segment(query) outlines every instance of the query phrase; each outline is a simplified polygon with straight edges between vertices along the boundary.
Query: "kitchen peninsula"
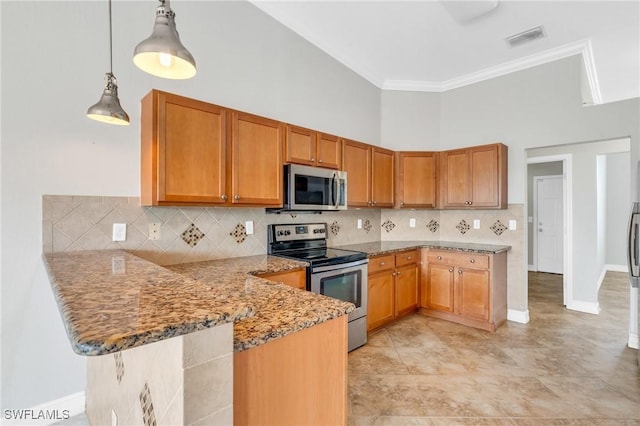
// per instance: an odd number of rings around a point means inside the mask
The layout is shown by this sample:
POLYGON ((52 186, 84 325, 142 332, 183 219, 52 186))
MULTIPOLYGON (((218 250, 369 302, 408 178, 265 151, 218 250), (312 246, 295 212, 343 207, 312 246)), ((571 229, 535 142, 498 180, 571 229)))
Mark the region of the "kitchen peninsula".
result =
POLYGON ((58 305, 74 351, 87 356, 86 412, 92 424, 152 424, 210 424, 269 424, 294 421, 312 424, 346 424, 346 315, 354 305, 266 280, 253 275, 300 269, 305 263, 265 255, 172 266, 172 271, 120 250, 101 250, 46 254, 44 258, 58 305), (313 367, 321 363, 332 366, 321 371, 313 367))

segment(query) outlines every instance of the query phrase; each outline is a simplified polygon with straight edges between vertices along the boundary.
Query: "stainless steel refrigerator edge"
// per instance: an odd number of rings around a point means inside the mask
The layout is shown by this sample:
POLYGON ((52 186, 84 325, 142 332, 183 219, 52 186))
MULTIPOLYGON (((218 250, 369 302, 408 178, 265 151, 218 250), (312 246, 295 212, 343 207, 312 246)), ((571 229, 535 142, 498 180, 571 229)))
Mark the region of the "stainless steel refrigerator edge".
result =
MULTIPOLYGON (((629 340, 629 346, 638 348, 637 360, 640 367, 640 310, 639 297, 640 275, 640 177, 636 176, 634 179, 638 186, 633 189, 634 197, 629 222, 627 252, 630 286, 630 317, 629 340)), ((640 162, 638 162, 635 172, 640 172, 640 162)))

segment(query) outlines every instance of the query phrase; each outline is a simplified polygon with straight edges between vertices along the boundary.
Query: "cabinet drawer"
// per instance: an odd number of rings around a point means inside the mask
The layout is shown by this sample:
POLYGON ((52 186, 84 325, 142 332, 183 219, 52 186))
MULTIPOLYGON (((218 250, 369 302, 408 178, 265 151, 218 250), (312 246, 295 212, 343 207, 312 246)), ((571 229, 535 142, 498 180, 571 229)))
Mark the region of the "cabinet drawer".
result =
POLYGON ((409 251, 400 253, 395 255, 395 266, 399 267, 404 265, 413 264, 419 261, 419 255, 417 250, 412 250, 414 251, 409 251))
POLYGON ((472 253, 461 253, 442 251, 435 251, 427 253, 427 263, 438 263, 462 267, 487 268, 489 267, 489 257, 488 255, 472 253))
POLYGON ((395 255, 387 255, 385 256, 380 256, 374 257, 369 259, 368 269, 368 273, 371 274, 380 271, 394 268, 395 264, 395 255))

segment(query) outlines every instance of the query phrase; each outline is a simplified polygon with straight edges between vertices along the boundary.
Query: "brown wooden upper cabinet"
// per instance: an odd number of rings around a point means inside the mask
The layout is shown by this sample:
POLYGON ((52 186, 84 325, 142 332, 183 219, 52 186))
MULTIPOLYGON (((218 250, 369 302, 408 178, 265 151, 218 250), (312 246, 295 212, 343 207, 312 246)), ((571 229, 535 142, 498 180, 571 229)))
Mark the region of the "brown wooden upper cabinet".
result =
POLYGON ((204 102, 152 89, 141 101, 141 205, 241 205, 282 206, 282 151, 284 131, 283 125, 279 122, 243 113, 204 102))
POLYGON ((508 147, 500 143, 454 150, 439 152, 440 178, 440 208, 453 209, 481 208, 486 209, 507 209, 507 173, 508 147))
POLYGON ((376 208, 387 207, 393 207, 394 203, 394 151, 354 141, 343 139, 343 170, 347 172, 347 184, 348 188, 347 201, 349 207, 372 207, 376 208))
POLYGON ((434 152, 396 152, 397 173, 396 186, 396 207, 403 208, 435 208, 437 203, 436 188, 437 190, 437 163, 438 155, 434 152))
POLYGON ((342 165, 341 158, 342 154, 339 137, 292 125, 286 125, 285 152, 285 162, 335 169, 340 169, 342 165))

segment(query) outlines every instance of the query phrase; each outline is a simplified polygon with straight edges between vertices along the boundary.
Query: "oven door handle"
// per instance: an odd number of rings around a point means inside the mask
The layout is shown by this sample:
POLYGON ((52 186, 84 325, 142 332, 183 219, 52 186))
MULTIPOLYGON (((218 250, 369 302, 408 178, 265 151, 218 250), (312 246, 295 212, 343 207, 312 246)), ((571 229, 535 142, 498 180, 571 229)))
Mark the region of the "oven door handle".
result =
POLYGON ((368 259, 364 259, 362 260, 354 261, 352 262, 329 265, 312 267, 311 274, 322 272, 340 269, 344 269, 352 267, 360 266, 368 263, 368 259))

